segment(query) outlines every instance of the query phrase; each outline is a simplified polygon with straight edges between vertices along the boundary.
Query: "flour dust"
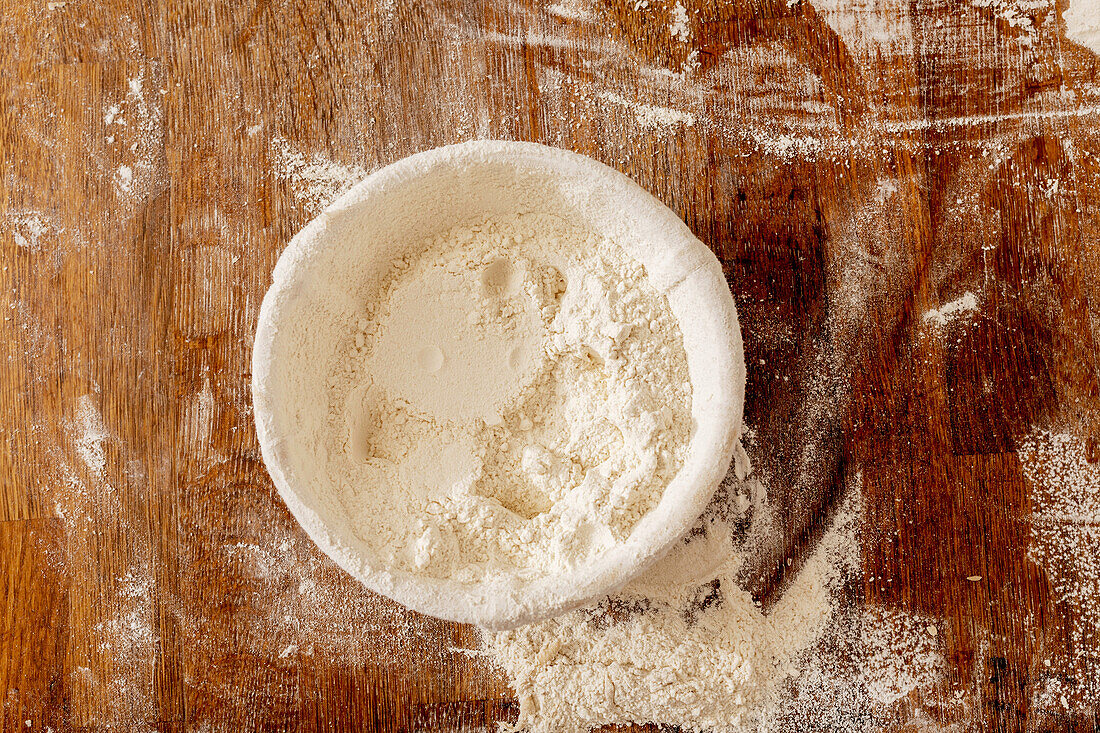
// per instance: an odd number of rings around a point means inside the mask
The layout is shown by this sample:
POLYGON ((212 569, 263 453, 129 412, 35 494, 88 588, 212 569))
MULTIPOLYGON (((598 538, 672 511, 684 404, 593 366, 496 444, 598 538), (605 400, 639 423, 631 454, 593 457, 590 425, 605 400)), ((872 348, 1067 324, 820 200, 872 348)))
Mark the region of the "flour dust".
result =
POLYGON ((1029 486, 1032 506, 1029 557, 1046 572, 1056 596, 1072 610, 1070 634, 1072 645, 1069 658, 1045 659, 1044 665, 1054 668, 1039 696, 1046 708, 1058 711, 1069 711, 1087 708, 1100 692, 1100 532, 1100 464, 1082 439, 1072 433, 1035 429, 1022 441, 1017 451, 1024 476, 1029 486))
MULTIPOLYGON (((308 153, 300 151, 284 138, 276 136, 271 139, 271 152, 273 159, 273 172, 275 177, 288 185, 292 196, 310 215, 317 214, 335 198, 368 175, 369 171, 361 166, 336 162, 319 153, 308 153)), ((260 126, 248 130, 250 136, 260 132, 260 126)))

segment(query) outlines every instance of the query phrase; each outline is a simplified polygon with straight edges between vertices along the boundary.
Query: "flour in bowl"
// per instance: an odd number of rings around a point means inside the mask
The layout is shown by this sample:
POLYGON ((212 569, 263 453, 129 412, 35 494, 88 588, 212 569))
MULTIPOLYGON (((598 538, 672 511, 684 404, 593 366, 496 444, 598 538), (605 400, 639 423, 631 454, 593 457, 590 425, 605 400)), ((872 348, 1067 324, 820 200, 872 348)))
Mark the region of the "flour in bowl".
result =
POLYGON ((363 309, 355 330, 347 335, 347 366, 334 378, 330 443, 334 479, 357 536, 383 561, 413 574, 470 582, 507 574, 532 579, 574 568, 625 539, 642 516, 656 505, 685 459, 692 426, 691 387, 681 332, 665 297, 649 284, 644 268, 614 242, 548 214, 529 214, 456 228, 425 244, 418 256, 399 260, 363 309))

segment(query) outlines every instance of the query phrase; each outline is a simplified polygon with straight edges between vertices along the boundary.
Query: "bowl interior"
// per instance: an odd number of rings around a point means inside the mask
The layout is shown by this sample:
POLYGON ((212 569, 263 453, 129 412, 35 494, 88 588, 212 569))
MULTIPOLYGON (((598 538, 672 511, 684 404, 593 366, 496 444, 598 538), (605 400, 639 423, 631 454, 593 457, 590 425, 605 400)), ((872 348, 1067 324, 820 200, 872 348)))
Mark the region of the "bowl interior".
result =
POLYGON ((358 184, 296 236, 280 260, 261 313, 254 356, 254 390, 258 427, 265 458, 281 494, 304 527, 325 551, 367 585, 423 612, 500 628, 550 615, 620 586, 674 543, 702 510, 725 471, 739 434, 744 386, 744 367, 735 309, 718 262, 669 209, 619 173, 581 156, 535 145, 515 143, 484 143, 439 149, 400 161, 358 184), (653 286, 665 292, 682 331, 693 388, 693 432, 687 460, 656 508, 640 521, 627 541, 565 577, 546 577, 533 582, 498 580, 473 585, 420 577, 382 567, 356 536, 336 492, 327 490, 325 443, 329 382, 346 357, 348 340, 366 301, 399 257, 413 252, 431 237, 457 226, 491 217, 549 211, 613 239, 644 264, 653 286), (288 399, 289 393, 317 395, 313 400, 288 399), (352 275, 333 279, 333 271, 352 275))

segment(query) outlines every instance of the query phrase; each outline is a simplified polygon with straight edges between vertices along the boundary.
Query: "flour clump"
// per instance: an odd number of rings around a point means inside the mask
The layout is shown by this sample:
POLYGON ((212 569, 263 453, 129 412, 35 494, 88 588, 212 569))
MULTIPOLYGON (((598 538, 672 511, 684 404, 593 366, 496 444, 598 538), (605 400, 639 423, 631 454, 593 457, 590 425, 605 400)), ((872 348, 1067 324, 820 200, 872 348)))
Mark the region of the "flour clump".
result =
POLYGON ((332 477, 355 532, 379 560, 409 573, 474 583, 503 574, 532 579, 572 569, 627 538, 638 521, 655 506, 685 460, 691 433, 691 388, 682 336, 666 297, 649 283, 645 269, 616 243, 550 214, 528 214, 459 226, 425 243, 417 254, 396 260, 348 333, 346 366, 333 377, 328 438, 332 477))

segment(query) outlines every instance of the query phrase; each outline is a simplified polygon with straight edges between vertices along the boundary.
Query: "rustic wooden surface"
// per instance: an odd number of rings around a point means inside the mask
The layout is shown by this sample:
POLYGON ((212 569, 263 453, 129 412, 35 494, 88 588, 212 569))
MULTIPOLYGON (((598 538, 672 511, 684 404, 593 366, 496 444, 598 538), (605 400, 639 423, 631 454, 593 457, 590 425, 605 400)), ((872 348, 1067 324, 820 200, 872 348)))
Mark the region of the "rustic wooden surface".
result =
POLYGON ((472 629, 417 616, 359 588, 313 548, 278 500, 259 457, 249 401, 249 352, 258 305, 281 247, 328 200, 315 161, 366 171, 428 147, 480 137, 534 140, 583 152, 627 173, 670 205, 723 260, 742 318, 749 368, 748 424, 768 449, 754 454, 790 535, 745 570, 743 581, 766 605, 810 548, 845 476, 862 482, 865 528, 861 603, 937 620, 948 669, 940 683, 909 694, 880 728, 895 730, 1098 730, 1095 647, 1081 651, 1080 615, 1029 551, 1033 497, 1014 451, 1034 426, 1072 425, 1094 451, 1100 436, 1097 299, 1100 286, 1100 58, 1065 39, 1057 8, 1037 3, 1023 25, 1001 3, 884 0, 847 28, 805 1, 689 1, 690 39, 672 37, 668 3, 609 0, 549 9, 536 3, 269 0, 145 3, 8 0, 0 11, 0 314, 0 684, 4 730, 340 730, 407 731, 475 727, 516 716, 506 679, 463 649, 477 646, 472 629), (980 310, 936 329, 921 315, 969 291, 979 296, 980 310), (1074 700, 1068 709, 1044 707, 1040 692, 1053 681, 1074 700), (655 106, 689 112, 693 118, 654 119, 655 106), (871 18, 893 18, 887 33, 873 39, 871 18))

